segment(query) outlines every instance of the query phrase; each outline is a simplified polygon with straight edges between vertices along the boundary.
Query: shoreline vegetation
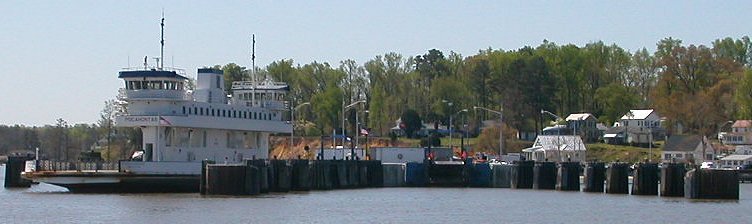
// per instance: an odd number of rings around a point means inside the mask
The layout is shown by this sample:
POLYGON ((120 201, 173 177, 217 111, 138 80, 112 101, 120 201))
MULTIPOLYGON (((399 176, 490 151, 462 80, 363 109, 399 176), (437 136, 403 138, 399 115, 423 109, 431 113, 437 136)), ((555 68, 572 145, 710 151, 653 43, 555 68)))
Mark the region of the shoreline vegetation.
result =
MULTIPOLYGON (((318 62, 299 64, 290 59, 282 59, 257 68, 246 68, 234 63, 210 66, 224 71, 226 90, 235 81, 250 79, 252 70, 259 77, 288 83, 291 92, 286 96, 290 107, 311 103, 295 111, 295 136, 319 136, 337 132, 356 133, 365 128, 374 136, 388 136, 395 125, 402 127, 405 135, 412 137, 425 124, 445 127, 449 125, 467 131, 472 152, 498 150, 498 129, 487 121, 499 120, 498 111, 504 116, 504 145, 508 152, 520 151, 531 143, 516 140, 514 133, 538 133, 545 127, 560 123, 560 119, 540 114, 544 110, 562 117, 574 113, 591 113, 605 126, 610 126, 631 109, 654 109, 664 118, 663 127, 667 134, 693 134, 712 137, 731 120, 752 119, 752 41, 745 36, 737 39, 729 37, 718 39, 708 44, 688 44, 679 39, 670 37, 658 40, 654 52, 644 48, 631 52, 617 45, 596 41, 580 46, 569 44, 562 45, 544 40, 537 46, 524 46, 518 49, 481 49, 476 54, 467 56, 431 49, 424 54, 409 56, 391 52, 360 63, 349 59, 334 63, 318 62), (359 101, 366 102, 344 110, 344 105, 359 101)), ((85 153, 98 152, 105 161, 112 161, 125 158, 141 147, 141 134, 139 129, 114 127, 113 118, 121 110, 115 100, 106 101, 98 122, 94 124, 69 124, 61 118, 54 124, 37 127, 0 125, 0 155, 32 151, 38 147, 45 158, 63 160, 80 160, 85 153)), ((599 158, 604 160, 641 161, 648 156, 647 149, 588 143, 588 159, 599 158)), ((400 145, 415 146, 419 140, 400 138, 400 145)), ((375 144, 384 144, 392 139, 379 139, 375 144)), ((653 159, 660 150, 657 146, 653 151, 653 159)), ((283 144, 278 144, 272 150, 276 152, 283 144)), ((452 145, 459 145, 459 139, 455 138, 452 145)))

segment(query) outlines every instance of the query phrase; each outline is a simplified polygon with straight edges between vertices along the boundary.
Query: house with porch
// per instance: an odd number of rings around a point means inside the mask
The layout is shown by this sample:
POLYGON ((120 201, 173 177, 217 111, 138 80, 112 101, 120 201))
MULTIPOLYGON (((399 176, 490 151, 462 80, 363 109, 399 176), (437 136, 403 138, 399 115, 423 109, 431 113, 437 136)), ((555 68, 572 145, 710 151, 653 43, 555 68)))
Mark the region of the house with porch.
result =
POLYGON ((663 147, 662 158, 663 162, 685 162, 699 164, 706 161, 712 161, 715 155, 714 149, 706 137, 701 137, 698 135, 672 135, 666 139, 666 141, 663 147))
POLYGON ((579 135, 538 135, 531 148, 522 149, 522 154, 527 160, 558 162, 566 161, 583 162, 586 160, 586 147, 579 135))

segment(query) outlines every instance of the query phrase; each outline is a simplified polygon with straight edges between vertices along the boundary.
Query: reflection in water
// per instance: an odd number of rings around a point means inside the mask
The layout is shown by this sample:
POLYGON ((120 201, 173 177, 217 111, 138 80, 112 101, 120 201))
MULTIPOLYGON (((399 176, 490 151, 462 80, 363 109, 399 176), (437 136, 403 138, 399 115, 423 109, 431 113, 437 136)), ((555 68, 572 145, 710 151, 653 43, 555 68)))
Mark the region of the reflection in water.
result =
MULTIPOLYGON (((660 223, 702 222, 715 223, 746 223, 745 212, 752 207, 752 184, 740 184, 740 201, 694 200, 648 196, 614 195, 595 193, 487 188, 390 188, 303 192, 299 193, 272 194, 250 197, 203 196, 197 194, 70 194, 63 188, 45 184, 39 184, 27 189, 0 189, 0 215, 11 222, 46 223, 228 223, 340 223, 348 222, 367 223, 436 223, 459 222, 540 223, 544 222, 567 223, 633 223, 637 222, 660 223)), ((4 175, 4 169, 0 167, 0 175, 4 175)))

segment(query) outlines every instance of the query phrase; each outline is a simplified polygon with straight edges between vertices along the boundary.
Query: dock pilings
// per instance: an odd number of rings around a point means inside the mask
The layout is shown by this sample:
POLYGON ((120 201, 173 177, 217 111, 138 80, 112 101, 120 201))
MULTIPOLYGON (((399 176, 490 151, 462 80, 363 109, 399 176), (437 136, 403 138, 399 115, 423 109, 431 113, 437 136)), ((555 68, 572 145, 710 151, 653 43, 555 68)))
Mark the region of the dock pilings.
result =
MULTIPOLYGON (((695 168, 686 172, 686 164, 670 163, 664 164, 660 167, 654 163, 635 163, 631 186, 629 181, 630 175, 630 164, 618 162, 607 164, 600 162, 585 162, 584 170, 579 162, 549 162, 517 161, 511 164, 466 163, 462 164, 446 163, 427 163, 383 164, 379 161, 341 160, 299 160, 248 160, 241 164, 217 164, 208 160, 202 162, 200 189, 201 194, 212 195, 255 195, 271 192, 277 192, 344 189, 375 187, 427 187, 431 186, 474 187, 482 187, 571 191, 595 192, 615 194, 650 195, 672 197, 684 197, 694 199, 727 199, 738 200, 739 196, 738 172, 734 170, 706 169, 695 168), (584 176, 580 183, 580 172, 584 176), (445 175, 437 177, 437 172, 445 175)), ((15 165, 8 165, 14 169, 15 165)))

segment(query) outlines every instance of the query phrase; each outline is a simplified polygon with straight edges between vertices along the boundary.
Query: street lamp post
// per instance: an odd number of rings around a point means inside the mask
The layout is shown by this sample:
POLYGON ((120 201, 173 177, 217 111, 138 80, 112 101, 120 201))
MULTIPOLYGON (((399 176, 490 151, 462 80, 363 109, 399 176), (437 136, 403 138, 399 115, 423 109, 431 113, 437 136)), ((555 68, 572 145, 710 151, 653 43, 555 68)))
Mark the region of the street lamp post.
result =
MULTIPOLYGON (((561 128, 559 127, 557 127, 557 149, 559 156, 560 161, 564 161, 562 160, 561 149, 561 144, 560 140, 561 136, 560 132, 561 128)), ((548 114, 554 117, 558 123, 559 120, 563 120, 559 116, 553 113, 542 109, 541 112, 541 114, 548 114)))
POLYGON ((291 126, 292 128, 290 138, 290 142, 289 147, 291 151, 293 147, 294 137, 294 121, 295 123, 294 115, 295 110, 296 110, 305 105, 310 105, 310 102, 304 102, 291 109, 291 126))
POLYGON ((469 111, 466 108, 455 113, 450 115, 449 126, 449 138, 450 148, 453 148, 453 143, 452 139, 453 131, 453 122, 452 118, 460 113, 469 111))
MULTIPOLYGON (((344 107, 343 106, 342 115, 342 126, 343 142, 342 146, 344 147, 344 139, 346 135, 345 132, 344 119, 345 121, 345 112, 346 112, 348 108, 352 107, 360 103, 364 103, 367 101, 363 100, 359 100, 359 101, 354 102, 344 107)), ((351 156, 350 154, 351 159, 354 158, 354 147, 351 147, 351 156)), ((356 114, 356 121, 357 119, 357 112, 356 114)))
MULTIPOLYGON (((451 149, 452 139, 451 133, 452 131, 451 127, 452 123, 452 116, 451 111, 453 104, 454 103, 448 100, 444 99, 443 98, 442 103, 446 103, 449 107, 450 111, 449 119, 450 117, 449 123, 447 128, 449 129, 449 143, 451 149)), ((430 140, 429 141, 430 143, 430 140)))
POLYGON ((474 106, 473 109, 475 110, 480 109, 488 111, 499 115, 500 122, 499 123, 499 158, 500 160, 501 156, 505 154, 503 150, 503 112, 502 114, 503 109, 503 107, 501 111, 492 110, 487 108, 476 106, 474 106))
MULTIPOLYGON (((368 136, 371 134, 367 132, 365 135, 365 148, 364 146, 365 152, 365 156, 368 157, 369 157, 370 154, 368 153, 369 151, 369 141, 368 136)), ((366 114, 366 118, 365 125, 366 130, 368 130, 368 126, 369 110, 365 110, 364 113, 366 114)), ((359 128, 358 133, 360 133, 360 129, 359 128)))

